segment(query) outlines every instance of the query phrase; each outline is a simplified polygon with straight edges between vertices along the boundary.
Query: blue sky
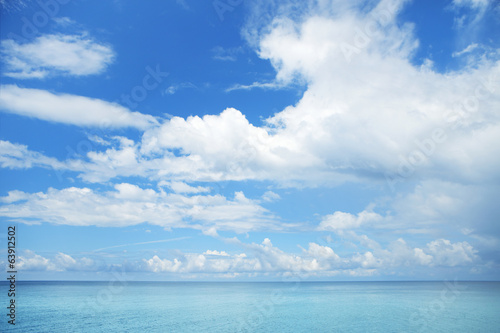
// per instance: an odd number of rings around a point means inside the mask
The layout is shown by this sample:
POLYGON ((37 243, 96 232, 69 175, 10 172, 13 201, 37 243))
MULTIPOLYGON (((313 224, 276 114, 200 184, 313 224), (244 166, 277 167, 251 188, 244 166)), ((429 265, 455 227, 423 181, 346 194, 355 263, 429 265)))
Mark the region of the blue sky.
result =
MULTIPOLYGON (((374 280, 499 279, 500 229, 498 197, 500 193, 500 96, 500 5, 488 0, 418 1, 261 1, 110 1, 48 0, 44 1, 2 1, 0 115, 0 213, 2 245, 9 224, 18 226, 18 268, 22 279, 110 280, 118 270, 134 280, 281 280, 292 277, 308 280, 374 280)), ((3 245, 1 261, 5 265, 6 249, 3 245)))

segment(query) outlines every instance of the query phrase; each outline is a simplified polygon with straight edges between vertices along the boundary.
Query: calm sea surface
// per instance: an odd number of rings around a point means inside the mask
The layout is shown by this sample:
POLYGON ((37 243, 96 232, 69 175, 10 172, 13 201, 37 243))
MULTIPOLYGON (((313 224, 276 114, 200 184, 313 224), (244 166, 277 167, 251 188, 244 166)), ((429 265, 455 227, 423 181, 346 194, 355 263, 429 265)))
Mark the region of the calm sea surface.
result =
POLYGON ((385 332, 500 332, 500 282, 335 282, 265 283, 129 282, 17 282, 15 327, 7 323, 8 286, 3 282, 0 286, 3 312, 0 327, 1 332, 175 332, 385 332))

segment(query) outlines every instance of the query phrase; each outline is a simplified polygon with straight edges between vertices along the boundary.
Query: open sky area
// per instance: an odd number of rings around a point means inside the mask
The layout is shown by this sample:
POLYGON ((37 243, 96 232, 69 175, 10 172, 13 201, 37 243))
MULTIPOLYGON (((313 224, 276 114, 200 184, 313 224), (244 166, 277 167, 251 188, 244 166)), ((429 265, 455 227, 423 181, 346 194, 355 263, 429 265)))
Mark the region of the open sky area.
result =
POLYGON ((167 0, 163 1, 115 0, 2 0, 0 31, 1 78, 0 87, 0 265, 7 266, 7 226, 17 226, 17 267, 20 280, 108 280, 120 272, 132 280, 280 281, 291 277, 306 280, 496 280, 500 279, 500 5, 497 0, 312 0, 167 0))

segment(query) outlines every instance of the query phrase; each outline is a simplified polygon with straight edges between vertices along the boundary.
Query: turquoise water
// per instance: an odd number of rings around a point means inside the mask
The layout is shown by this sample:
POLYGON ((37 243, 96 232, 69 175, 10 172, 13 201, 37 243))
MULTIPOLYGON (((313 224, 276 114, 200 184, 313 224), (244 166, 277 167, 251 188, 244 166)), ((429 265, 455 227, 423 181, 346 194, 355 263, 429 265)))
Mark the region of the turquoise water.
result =
POLYGON ((277 332, 500 332, 500 282, 372 282, 230 283, 166 282, 117 282, 112 283, 104 282, 18 282, 16 300, 16 327, 7 324, 7 284, 1 283, 4 313, 0 325, 0 331, 33 332, 277 332))

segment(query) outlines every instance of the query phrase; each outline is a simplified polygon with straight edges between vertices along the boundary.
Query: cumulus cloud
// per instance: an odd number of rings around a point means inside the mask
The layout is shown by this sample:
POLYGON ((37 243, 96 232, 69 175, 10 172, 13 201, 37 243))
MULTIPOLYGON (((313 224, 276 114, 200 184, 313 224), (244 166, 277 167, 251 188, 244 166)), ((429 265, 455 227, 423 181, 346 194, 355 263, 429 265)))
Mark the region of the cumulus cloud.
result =
POLYGON ((500 153, 493 143, 500 140, 499 102, 498 98, 500 66, 498 59, 479 59, 472 66, 445 73, 434 71, 428 61, 422 66, 414 65, 412 58, 419 45, 411 24, 399 24, 396 19, 403 2, 395 1, 382 1, 369 12, 361 12, 354 6, 339 6, 335 15, 311 5, 297 20, 278 18, 258 38, 258 52, 262 58, 270 61, 277 73, 273 84, 287 85, 302 82, 307 88, 300 101, 267 119, 264 126, 256 126, 250 123, 241 111, 229 108, 217 115, 196 116, 185 118, 175 117, 145 131, 141 141, 135 144, 134 158, 120 168, 103 172, 106 167, 101 161, 113 161, 116 150, 93 155, 98 171, 81 176, 88 180, 101 175, 99 180, 128 174, 133 170, 142 170, 141 176, 171 177, 177 181, 270 180, 286 186, 304 186, 333 185, 348 181, 393 183, 421 177, 430 178, 445 177, 457 182, 469 181, 471 177, 483 180, 500 170, 499 160, 493 157, 500 153))
POLYGON ((160 259, 158 256, 154 256, 154 257, 148 260, 144 260, 145 269, 154 272, 174 272, 178 271, 181 265, 181 263, 179 260, 175 259, 172 261, 164 259, 164 260, 160 259))
POLYGON ((428 268, 439 266, 448 267, 465 266, 471 263, 478 263, 480 259, 476 256, 474 248, 465 242, 452 243, 448 240, 440 239, 431 242, 424 248, 412 248, 402 239, 392 242, 388 247, 342 257, 337 254, 331 247, 310 242, 308 249, 303 249, 302 254, 288 253, 273 245, 267 237, 261 244, 236 242, 245 249, 245 253, 232 255, 222 251, 207 251, 202 254, 193 253, 189 254, 178 253, 175 257, 163 259, 156 255, 149 259, 143 259, 141 263, 136 264, 137 269, 156 272, 183 274, 188 273, 218 273, 227 272, 241 274, 275 274, 279 276, 287 276, 291 274, 305 277, 316 276, 356 276, 389 275, 394 274, 394 269, 412 269, 413 267, 428 268), (441 251, 442 246, 445 250, 441 251))
POLYGON ((16 265, 17 269, 24 271, 94 271, 97 267, 92 259, 84 257, 76 259, 69 255, 59 252, 54 257, 49 259, 37 254, 30 250, 25 250, 23 254, 19 256, 16 265))
POLYGON ((48 121, 86 127, 118 128, 125 127, 129 127, 141 129, 145 129, 157 123, 156 119, 152 116, 130 111, 126 108, 114 103, 107 102, 102 100, 68 94, 56 94, 45 90, 24 88, 19 87, 16 85, 2 85, 0 88, 0 110, 7 112, 48 121))
POLYGON ((444 239, 438 239, 427 244, 428 251, 429 255, 433 256, 435 260, 432 264, 435 265, 453 266, 466 264, 471 263, 476 259, 477 259, 476 252, 470 244, 466 242, 452 243, 448 240, 444 239))
POLYGON ((40 36, 30 43, 19 43, 11 39, 1 41, 1 52, 6 68, 4 75, 19 79, 40 79, 48 76, 63 75, 81 76, 101 73, 114 60, 114 53, 110 47, 99 43, 93 40, 87 35, 70 35, 55 34, 40 36))
POLYGON ((16 265, 18 270, 58 270, 55 266, 50 260, 39 255, 27 249, 24 254, 18 257, 18 261, 16 265))
POLYGON ((429 242, 425 248, 412 248, 402 238, 390 243, 388 247, 342 256, 336 253, 330 245, 322 245, 312 242, 300 253, 286 252, 273 245, 270 239, 266 238, 260 243, 245 243, 235 239, 230 239, 234 244, 238 244, 246 252, 233 254, 225 251, 208 250, 203 253, 184 253, 178 250, 169 255, 157 255, 137 261, 115 262, 97 266, 96 260, 100 260, 98 254, 96 258, 78 257, 60 253, 48 258, 27 250, 20 257, 17 265, 19 270, 34 271, 108 271, 121 268, 129 271, 173 274, 179 276, 207 274, 212 275, 229 274, 228 278, 242 275, 285 276, 293 275, 305 278, 310 277, 392 275, 395 268, 402 269, 444 267, 465 267, 470 264, 481 264, 474 248, 466 242, 454 243, 445 239, 439 239, 429 242))
MULTIPOLYGON (((499 115, 500 99, 498 95, 500 66, 498 60, 479 60, 473 66, 446 73, 436 72, 428 65, 416 66, 411 58, 418 45, 411 24, 398 24, 397 17, 404 1, 382 1, 368 11, 361 12, 355 4, 347 5, 335 1, 308 4, 294 19, 285 18, 288 8, 281 8, 283 13, 257 35, 257 46, 260 57, 270 61, 277 73, 275 83, 290 84, 298 80, 308 87, 300 101, 267 119, 265 127, 250 124, 241 111, 229 108, 218 115, 182 118, 175 117, 145 131, 142 140, 135 145, 135 158, 128 159, 128 164, 114 172, 101 172, 105 167, 101 160, 112 161, 117 150, 110 150, 105 154, 95 153, 91 162, 99 165, 94 175, 82 175, 90 179, 100 173, 105 177, 127 176, 131 169, 145 170, 141 176, 163 176, 183 180, 217 181, 222 180, 271 180, 288 185, 298 182, 311 186, 349 181, 384 181, 389 174, 390 179, 403 180, 415 177, 448 177, 460 182, 472 176, 484 179, 492 173, 498 175, 497 145, 491 144, 499 140, 499 115)), ((88 103, 90 110, 99 107, 114 115, 125 114, 122 126, 148 127, 154 121, 146 116, 128 112, 113 105, 102 105, 101 101, 75 100, 75 96, 59 95, 7 85, 2 104, 12 111, 49 120, 90 125, 97 121, 84 118, 78 121, 64 118, 60 112, 46 111, 43 106, 54 104, 60 108, 88 103), (37 96, 41 98, 35 107, 28 102, 37 96)))

